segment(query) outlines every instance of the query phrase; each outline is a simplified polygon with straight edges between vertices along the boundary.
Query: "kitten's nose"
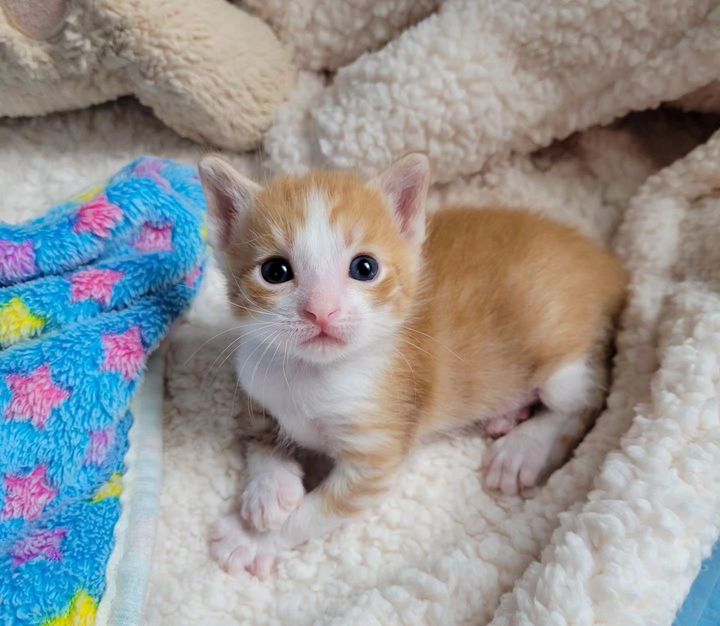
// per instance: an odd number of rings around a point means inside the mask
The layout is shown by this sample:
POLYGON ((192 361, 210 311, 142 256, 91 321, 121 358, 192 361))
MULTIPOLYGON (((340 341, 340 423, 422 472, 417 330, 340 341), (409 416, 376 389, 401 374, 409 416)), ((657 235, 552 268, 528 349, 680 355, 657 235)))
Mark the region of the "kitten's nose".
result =
POLYGON ((318 326, 324 331, 333 318, 339 313, 339 307, 336 305, 331 303, 327 304, 315 303, 310 304, 306 304, 302 311, 303 316, 314 324, 318 326))

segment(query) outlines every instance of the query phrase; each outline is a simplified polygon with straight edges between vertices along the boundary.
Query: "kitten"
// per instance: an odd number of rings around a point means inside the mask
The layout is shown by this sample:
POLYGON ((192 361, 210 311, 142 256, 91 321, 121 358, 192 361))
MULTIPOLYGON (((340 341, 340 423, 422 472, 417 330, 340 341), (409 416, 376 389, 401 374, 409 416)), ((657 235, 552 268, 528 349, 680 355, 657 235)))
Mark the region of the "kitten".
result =
POLYGON ((264 189, 243 177, 217 156, 202 159, 200 172, 209 207, 211 239, 228 280, 229 297, 240 324, 242 337, 236 353, 237 376, 252 405, 247 443, 247 483, 241 499, 240 516, 227 517, 213 530, 211 553, 225 569, 267 576, 277 553, 328 532, 383 497, 413 446, 432 434, 453 431, 479 421, 496 440, 484 455, 485 486, 512 495, 536 486, 562 464, 589 427, 593 408, 602 401, 606 354, 613 322, 624 300, 625 274, 617 260, 582 234, 549 219, 524 212, 491 208, 451 207, 426 220, 425 205, 430 168, 424 155, 407 155, 369 183, 347 172, 314 171, 305 176, 281 178, 264 189), (330 474, 314 491, 304 493, 301 468, 290 453, 292 445, 323 452, 335 461, 330 474))

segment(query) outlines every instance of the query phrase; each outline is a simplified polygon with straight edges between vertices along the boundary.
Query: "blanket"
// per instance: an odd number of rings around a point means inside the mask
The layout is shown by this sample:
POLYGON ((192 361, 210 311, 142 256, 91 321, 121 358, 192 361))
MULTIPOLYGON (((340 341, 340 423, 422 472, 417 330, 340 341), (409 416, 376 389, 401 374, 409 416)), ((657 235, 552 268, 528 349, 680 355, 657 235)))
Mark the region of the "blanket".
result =
MULTIPOLYGON (((485 443, 477 439, 441 442, 420 450, 401 476, 397 497, 384 503, 371 517, 283 556, 277 572, 269 582, 225 575, 208 556, 207 537, 211 524, 233 505, 243 478, 242 458, 236 440, 241 424, 234 418, 244 405, 226 354, 233 327, 219 274, 210 266, 200 292, 184 321, 175 328, 168 341, 163 432, 163 477, 157 536, 145 623, 149 625, 303 624, 418 624, 489 623, 503 595, 511 591, 528 566, 537 566, 561 519, 569 519, 587 498, 608 451, 616 451, 618 474, 623 476, 629 459, 619 443, 636 416, 632 410, 601 415, 598 433, 537 497, 526 501, 499 499, 483 491, 478 474, 485 443)), ((544 151, 499 160, 481 173, 433 188, 432 209, 446 202, 499 202, 527 206, 575 226, 600 241, 610 241, 643 183, 672 161, 678 161, 708 139, 708 130, 695 118, 662 111, 639 114, 608 128, 594 128, 544 151)), ((83 111, 43 118, 0 122, 0 183, 6 192, 0 202, 0 218, 18 222, 38 215, 38 208, 91 180, 102 180, 139 153, 159 153, 190 164, 197 161, 203 148, 181 139, 158 123, 148 111, 129 101, 83 111)), ((648 208, 650 217, 633 230, 649 237, 642 254, 649 256, 666 231, 658 228, 648 208)), ((255 155, 228 155, 249 176, 262 180, 255 155)), ((631 363, 656 352, 652 338, 637 344, 631 363)), ((584 597, 585 623, 594 623, 593 598, 584 597)), ((575 586, 570 578, 566 590, 576 598, 587 592, 587 583, 575 586)), ((607 623, 622 623, 638 606, 631 605, 607 623)), ((694 562, 686 561, 681 584, 692 576, 694 562)), ((714 467, 708 459, 694 465, 701 474, 714 467)), ((582 562, 594 563, 594 553, 583 552, 582 562)), ((623 589, 632 589, 633 576, 622 581, 623 589)), ((669 185, 681 189, 683 174, 669 185)), ((671 616, 664 612, 659 623, 670 624, 671 616)), ((693 545, 693 559, 705 548, 693 545)), ((704 492, 693 496, 704 507, 704 492)), ((286 110, 286 119, 302 112, 286 110)), ((623 389, 634 389, 634 377, 623 389)), ((651 569, 635 575, 654 575, 651 569)), ((678 534, 680 547, 686 535, 678 534)))
POLYGON ((127 408, 141 385, 147 356, 156 348, 175 319, 186 309, 199 286, 204 256, 204 201, 194 169, 153 158, 142 158, 124 168, 105 185, 92 188, 36 219, 19 225, 0 225, 0 451, 0 624, 39 624, 92 623, 108 582, 105 572, 114 548, 133 416, 127 408))
MULTIPOLYGON (((421 149, 430 155, 438 186, 435 200, 498 200, 545 212, 575 224, 614 247, 632 274, 629 304, 622 321, 607 407, 573 458, 532 500, 506 502, 486 494, 476 485, 482 442, 442 444, 418 453, 397 498, 381 507, 372 521, 360 523, 288 556, 274 584, 242 594, 242 608, 215 602, 239 622, 357 624, 670 624, 720 532, 720 366, 717 358, 720 335, 718 207, 720 136, 701 132, 685 151, 673 145, 673 132, 638 124, 632 137, 617 123, 605 132, 591 130, 635 111, 673 107, 720 112, 720 3, 716 1, 642 0, 603 2, 447 0, 423 19, 400 0, 346 5, 342 11, 324 0, 304 0, 303 11, 284 12, 288 3, 278 0, 263 7, 310 69, 330 69, 338 57, 346 64, 329 80, 309 72, 265 139, 271 169, 301 171, 312 165, 351 167, 370 175, 404 152, 421 149), (367 23, 371 48, 358 51, 339 43, 345 35, 367 23), (403 11, 386 30, 375 29, 377 14, 403 11), (580 193, 590 177, 600 186, 591 193, 580 193), (641 145, 651 162, 635 157, 641 145), (293 16, 308 28, 291 28, 293 16)), ((235 494, 222 490, 229 509, 235 494)), ((712 130, 718 119, 703 118, 712 130)))
MULTIPOLYGON (((717 111, 711 92, 700 107, 691 92, 717 74, 717 3, 643 0, 628 2, 473 2, 486 14, 499 5, 492 19, 432 37, 429 31, 467 3, 451 0, 415 27, 398 12, 412 3, 401 0, 338 2, 318 0, 246 2, 278 15, 285 36, 304 35, 296 50, 315 48, 312 69, 348 64, 335 78, 307 71, 264 142, 271 169, 299 170, 316 163, 335 163, 333 154, 351 154, 343 163, 371 169, 380 149, 426 148, 443 159, 431 200, 433 210, 446 202, 496 202, 525 206, 568 223, 617 249, 633 274, 630 305, 624 318, 607 409, 574 457, 533 499, 505 499, 483 492, 478 473, 486 443, 478 439, 439 442, 417 452, 402 475, 395 495, 365 519, 282 556, 277 572, 269 582, 226 576, 208 557, 207 536, 210 525, 233 506, 244 474, 237 438, 243 400, 226 357, 233 330, 220 278, 211 266, 187 320, 171 334, 167 359, 162 502, 146 623, 151 625, 314 624, 646 624, 668 626, 717 536, 720 453, 717 410, 718 174, 716 119, 661 110, 633 114, 603 129, 596 126, 664 101, 717 111), (373 47, 354 61, 356 39, 373 47), (338 135, 326 135, 324 120, 337 122, 338 135), (376 72, 377 81, 362 82, 363 68, 376 72), (347 37, 365 24, 371 29, 360 38, 347 37), (545 149, 537 149, 573 130, 579 131, 545 149), (394 14, 392 27, 383 27, 382 14, 394 14), (456 142, 464 148, 452 159, 447 158, 456 142), (474 45, 467 59, 455 55, 474 45)), ((153 152, 192 163, 202 149, 175 136, 134 103, 126 102, 42 119, 0 122, 0 182, 5 192, 0 209, 5 219, 17 219, 16 206, 27 215, 69 186, 110 173, 136 154, 153 152)), ((254 155, 229 155, 250 177, 262 179, 254 155)))

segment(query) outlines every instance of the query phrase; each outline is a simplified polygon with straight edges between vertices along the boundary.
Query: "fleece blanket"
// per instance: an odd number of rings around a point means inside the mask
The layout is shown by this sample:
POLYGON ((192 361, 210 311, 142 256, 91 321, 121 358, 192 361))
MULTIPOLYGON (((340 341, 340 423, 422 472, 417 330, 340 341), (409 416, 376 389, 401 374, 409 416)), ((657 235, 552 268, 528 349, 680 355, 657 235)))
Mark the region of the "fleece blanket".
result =
MULTIPOLYGON (((428 2, 413 14, 401 12, 414 3, 397 0, 338 2, 323 0, 245 2, 256 5, 296 49, 298 61, 314 46, 310 70, 343 67, 335 76, 306 72, 264 142, 270 169, 299 170, 316 163, 353 165, 365 170, 405 149, 428 149, 439 181, 432 191, 432 209, 454 201, 525 206, 566 222, 617 249, 633 275, 629 305, 620 334, 607 407, 575 455, 533 499, 503 499, 483 491, 478 473, 486 443, 479 439, 444 440, 418 451, 400 478, 396 495, 365 519, 284 555, 271 581, 228 577, 207 556, 208 527, 235 504, 244 469, 236 441, 244 402, 226 358, 233 334, 220 277, 211 267, 191 311, 171 336, 167 358, 163 461, 165 466, 157 544, 145 622, 152 625, 313 624, 631 624, 670 625, 719 530, 718 306, 718 145, 717 118, 678 114, 669 109, 632 114, 602 129, 596 125, 679 98, 688 109, 717 110, 712 88, 692 92, 719 77, 717 1, 515 2, 493 0, 428 2)), ((108 175, 136 154, 153 152, 192 163, 203 149, 174 136, 137 105, 126 101, 92 110, 38 119, 0 122, 0 213, 14 222, 86 179, 108 175)), ((246 174, 258 179, 267 174, 253 155, 229 155, 246 174)))
MULTIPOLYGON (((533 500, 500 499, 483 491, 478 473, 485 444, 480 438, 441 442, 420 450, 401 477, 396 498, 386 502, 367 519, 285 555, 274 577, 267 582, 225 575, 208 557, 207 536, 211 524, 233 506, 244 473, 236 438, 242 425, 235 417, 244 405, 226 356, 233 328, 219 275, 211 266, 191 310, 169 337, 165 379, 163 477, 157 538, 145 623, 150 625, 303 624, 486 624, 528 567, 552 571, 553 561, 540 561, 560 522, 571 523, 576 510, 585 503, 609 451, 614 453, 614 476, 631 478, 635 458, 639 459, 655 422, 639 420, 640 431, 624 450, 619 444, 637 415, 633 410, 636 373, 611 401, 614 411, 600 416, 597 431, 533 500)), ((609 128, 591 130, 539 152, 502 159, 483 172, 433 189, 432 208, 447 202, 499 202, 530 207, 571 224, 599 240, 610 242, 639 188, 659 170, 708 140, 708 128, 696 118, 661 112, 633 116, 609 128)), ((158 123, 147 110, 126 101, 85 111, 42 118, 0 122, 0 218, 18 223, 38 215, 39 208, 92 180, 102 180, 140 153, 161 154, 190 164, 198 160, 203 148, 181 139, 158 123)), ((658 554, 678 569, 670 579, 687 585, 716 529, 702 535, 655 496, 652 515, 662 523, 647 523, 639 531, 630 525, 633 515, 598 515, 579 541, 587 548, 556 559, 563 564, 578 554, 577 563, 590 577, 577 584, 561 570, 558 585, 574 598, 585 623, 593 623, 599 606, 617 615, 604 623, 670 623, 672 610, 662 604, 654 621, 646 620, 651 602, 643 593, 659 580, 667 584, 667 574, 650 565, 628 567, 600 555, 603 528, 613 529, 631 545, 637 537, 645 541, 624 554, 658 554), (638 580, 642 583, 633 603, 614 601, 614 589, 630 594, 638 580), (672 552, 657 542, 657 533, 676 540, 672 552)), ((688 465, 702 477, 686 488, 688 510, 707 512, 717 458, 696 455, 688 465)), ((634 348, 627 360, 653 370, 643 359, 656 358, 654 334, 635 336, 644 321, 636 317, 620 345, 634 348)), ((631 230, 638 239, 649 238, 641 253, 649 259, 656 244, 669 232, 653 220, 649 206, 646 220, 637 220, 631 230)), ((254 155, 228 155, 246 174, 260 180, 263 174, 254 155)), ((682 214, 686 205, 673 194, 684 190, 684 174, 680 172, 658 191, 672 187, 674 207, 682 214)), ((619 494, 617 510, 649 506, 647 497, 619 494)), ((679 446, 683 435, 662 435, 663 443, 679 446)), ((285 115, 298 118, 302 112, 295 101, 285 115)), ((527 590, 528 599, 544 593, 542 585, 527 590)), ((713 230, 698 228, 694 235, 713 238, 713 230)), ((684 411, 669 407, 668 423, 684 411)), ((679 248, 689 230, 683 229, 677 241, 679 248)), ((136 549, 147 550, 147 537, 136 549)), ((668 599, 674 605, 682 591, 668 599)), ((682 373, 686 362, 675 361, 682 373)), ((612 541, 604 548, 612 555, 612 541)))
POLYGON ((18 225, 0 225, 0 466, 0 624, 92 624, 108 583, 106 572, 115 541, 133 415, 127 408, 142 382, 146 356, 156 348, 174 320, 186 309, 198 287, 204 255, 202 193, 193 168, 145 157, 124 168, 105 185, 92 188, 37 219, 18 225))

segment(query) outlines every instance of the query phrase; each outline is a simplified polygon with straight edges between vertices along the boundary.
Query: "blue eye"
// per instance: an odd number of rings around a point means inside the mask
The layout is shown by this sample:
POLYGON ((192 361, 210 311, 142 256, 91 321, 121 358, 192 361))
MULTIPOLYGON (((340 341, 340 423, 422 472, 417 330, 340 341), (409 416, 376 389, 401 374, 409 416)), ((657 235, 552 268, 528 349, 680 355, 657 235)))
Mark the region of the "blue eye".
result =
POLYGON ((362 281, 369 281, 375 278, 379 270, 378 262, 373 258, 367 255, 358 255, 352 261, 349 270, 349 276, 355 280, 362 281))
POLYGON ((294 275, 291 265, 286 259, 279 257, 275 257, 264 262, 261 267, 261 274, 264 280, 271 284, 278 284, 287 282, 293 279, 294 275))

